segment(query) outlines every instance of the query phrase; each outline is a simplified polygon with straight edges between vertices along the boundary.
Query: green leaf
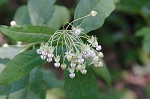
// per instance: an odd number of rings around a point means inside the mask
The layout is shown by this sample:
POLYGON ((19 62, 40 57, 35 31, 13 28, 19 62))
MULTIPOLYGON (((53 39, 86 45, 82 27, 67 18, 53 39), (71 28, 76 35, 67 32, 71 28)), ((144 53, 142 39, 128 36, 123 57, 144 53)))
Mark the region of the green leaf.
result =
POLYGON ((31 20, 31 23, 34 25, 45 25, 47 21, 48 22, 52 17, 54 12, 55 6, 54 8, 54 4, 56 0, 37 0, 39 1, 35 0, 28 0, 28 9, 31 20))
POLYGON ((143 49, 146 53, 150 52, 150 42, 149 44, 150 40, 150 27, 145 27, 143 28, 138 31, 137 30, 136 36, 142 36, 144 38, 143 41, 143 49))
POLYGON ((18 45, 20 46, 14 45, 10 45, 7 47, 0 47, 0 58, 5 59, 3 58, 7 58, 11 59, 16 55, 21 52, 27 47, 29 46, 27 45, 18 45))
POLYGON ((143 8, 146 7, 150 7, 150 1, 148 0, 144 0, 144 2, 141 0, 121 0, 120 4, 117 6, 117 10, 122 11, 127 13, 131 13, 140 14, 143 8))
POLYGON ((96 74, 100 77, 106 82, 108 86, 111 86, 111 76, 105 64, 104 65, 103 67, 98 67, 92 66, 92 67, 96 74))
POLYGON ((31 24, 30 21, 30 19, 27 7, 26 5, 19 7, 16 12, 14 17, 14 21, 16 21, 17 25, 31 24))
POLYGON ((56 5, 55 7, 55 11, 53 16, 49 22, 48 21, 47 26, 52 27, 50 28, 59 29, 62 25, 63 27, 64 23, 69 22, 70 18, 70 14, 68 9, 66 7, 62 6, 60 6, 56 5))
POLYGON ((63 88, 64 82, 57 79, 56 74, 55 76, 54 72, 50 71, 51 70, 42 69, 43 76, 43 80, 45 83, 48 89, 51 88, 63 88))
POLYGON ((0 30, 6 35, 14 39, 15 40, 19 41, 32 43, 35 42, 47 42, 50 37, 55 31, 52 29, 47 27, 41 26, 37 26, 25 25, 21 27, 9 27, 3 26, 5 27, 0 27, 0 30))
POLYGON ((87 74, 85 75, 80 74, 82 73, 77 72, 79 73, 76 73, 75 79, 74 77, 73 79, 69 77, 69 75, 68 70, 65 74, 65 85, 64 87, 66 92, 67 98, 68 99, 99 99, 98 91, 98 87, 96 81, 96 80, 93 74, 88 70, 87 74))
POLYGON ((9 84, 10 83, 18 80, 26 75, 36 66, 46 64, 44 63, 46 62, 41 60, 39 55, 36 52, 36 50, 32 50, 25 52, 21 53, 16 56, 10 61, 6 64, 6 66, 2 72, 0 76, 0 83, 1 85, 5 84, 9 84))
POLYGON ((77 19, 87 15, 90 14, 91 11, 93 10, 98 12, 98 14, 94 17, 91 16, 79 21, 75 22, 74 25, 75 26, 80 26, 78 27, 83 28, 85 33, 90 32, 90 31, 95 30, 102 26, 104 22, 104 21, 111 13, 115 8, 114 0, 80 0, 79 4, 78 4, 76 9, 75 12, 74 19, 77 19))

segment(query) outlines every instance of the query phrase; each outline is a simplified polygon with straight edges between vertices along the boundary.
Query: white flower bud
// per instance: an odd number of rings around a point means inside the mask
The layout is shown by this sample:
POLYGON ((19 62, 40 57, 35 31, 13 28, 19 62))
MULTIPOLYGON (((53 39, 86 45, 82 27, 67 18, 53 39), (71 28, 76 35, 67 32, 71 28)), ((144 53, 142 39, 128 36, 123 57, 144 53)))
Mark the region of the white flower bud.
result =
POLYGON ((99 61, 99 57, 97 56, 96 56, 92 59, 95 61, 99 61))
POLYGON ((71 73, 70 75, 69 73, 70 78, 74 78, 75 77, 75 73, 71 73))
POLYGON ((38 49, 36 50, 37 54, 42 54, 41 51, 41 49, 38 49))
POLYGON ((83 74, 86 74, 88 72, 86 71, 88 70, 85 69, 81 70, 82 75, 83 74))
POLYGON ((47 62, 51 62, 52 60, 52 58, 47 58, 47 62))
POLYGON ((100 57, 104 57, 103 53, 101 52, 99 52, 98 55, 100 57))
POLYGON ((15 21, 11 21, 10 24, 11 26, 15 26, 16 24, 16 22, 15 21))
POLYGON ((80 29, 77 29, 73 32, 77 35, 80 35, 81 31, 80 29))
POLYGON ((46 56, 46 52, 44 51, 40 52, 42 53, 42 55, 46 56))
POLYGON ((99 63, 98 61, 98 67, 102 67, 103 65, 104 64, 100 61, 99 63))
POLYGON ((49 59, 50 58, 54 57, 54 54, 50 53, 48 55, 49 59))
POLYGON ((60 65, 61 64, 57 62, 55 63, 54 64, 55 67, 59 67, 60 65))
POLYGON ((84 59, 82 58, 78 59, 77 61, 79 64, 83 64, 84 63, 84 59))
POLYGON ((97 45, 99 46, 96 46, 96 50, 99 51, 102 49, 101 45, 97 45))
POLYGON ((91 14, 94 18, 97 14, 97 11, 91 11, 91 14))
POLYGON ((71 62, 70 65, 73 69, 76 65, 74 62, 71 62))
POLYGON ((66 64, 61 64, 62 71, 63 70, 65 70, 67 66, 66 64))
POLYGON ((41 59, 44 60, 46 59, 46 56, 45 55, 41 55, 41 59))

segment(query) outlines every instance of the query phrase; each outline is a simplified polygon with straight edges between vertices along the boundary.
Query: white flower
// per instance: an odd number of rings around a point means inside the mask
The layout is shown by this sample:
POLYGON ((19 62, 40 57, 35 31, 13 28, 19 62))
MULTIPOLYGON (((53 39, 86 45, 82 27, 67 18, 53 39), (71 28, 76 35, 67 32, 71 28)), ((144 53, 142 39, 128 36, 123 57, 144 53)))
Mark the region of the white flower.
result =
POLYGON ((81 70, 82 69, 82 65, 80 63, 76 68, 77 70, 81 70))
POLYGON ((97 14, 97 11, 91 11, 91 14, 94 18, 97 14))
POLYGON ((75 73, 71 73, 70 75, 69 73, 70 78, 74 78, 75 77, 75 73))
POLYGON ((72 26, 72 30, 74 30, 74 32, 76 35, 80 35, 80 33, 84 30, 80 28, 75 27, 77 28, 73 27, 72 26))
POLYGON ((96 46, 96 50, 99 51, 102 49, 101 45, 97 45, 99 46, 96 46))
POLYGON ((82 58, 80 58, 76 61, 80 64, 83 64, 84 63, 84 59, 82 58))
POLYGON ((60 67, 60 63, 57 62, 55 63, 54 64, 55 67, 60 67))

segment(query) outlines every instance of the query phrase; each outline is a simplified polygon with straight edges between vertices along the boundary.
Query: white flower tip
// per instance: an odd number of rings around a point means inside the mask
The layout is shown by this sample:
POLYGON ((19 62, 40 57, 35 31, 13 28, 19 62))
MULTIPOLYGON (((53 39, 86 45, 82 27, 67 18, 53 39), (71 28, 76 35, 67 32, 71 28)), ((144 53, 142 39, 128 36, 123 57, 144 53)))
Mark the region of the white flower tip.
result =
POLYGON ((16 22, 15 21, 11 21, 10 24, 11 26, 15 26, 16 24, 16 22))
POLYGON ((6 42, 5 45, 4 43, 2 47, 8 47, 9 46, 6 42))
POLYGON ((72 73, 68 75, 71 77, 69 78, 74 78, 76 76, 74 75, 76 74, 72 73))
POLYGON ((94 18, 97 14, 97 11, 91 11, 91 14, 94 18))
POLYGON ((100 53, 99 51, 98 56, 103 58, 104 56, 104 55, 101 51, 100 53))
POLYGON ((82 75, 83 74, 86 74, 88 72, 86 71, 88 70, 85 69, 81 70, 82 75))

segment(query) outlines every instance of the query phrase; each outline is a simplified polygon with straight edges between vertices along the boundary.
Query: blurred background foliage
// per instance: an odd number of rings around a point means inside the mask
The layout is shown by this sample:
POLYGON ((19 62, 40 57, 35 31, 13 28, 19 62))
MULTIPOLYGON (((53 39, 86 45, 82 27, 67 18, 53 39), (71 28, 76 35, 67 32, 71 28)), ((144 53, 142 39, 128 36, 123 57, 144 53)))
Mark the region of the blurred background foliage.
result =
MULTIPOLYGON (((100 90, 101 99, 150 99, 150 0, 116 0, 116 9, 106 20, 104 25, 99 29, 88 34, 91 35, 97 35, 99 43, 103 46, 103 51, 105 56, 104 59, 109 69, 111 75, 112 81, 112 86, 107 86, 104 81, 97 76, 99 86, 100 90)), ((17 16, 13 17, 19 11, 16 9, 25 4, 26 6, 27 0, 0 0, 0 25, 10 25, 10 21, 17 20, 17 16)), ((50 75, 49 72, 45 78, 46 81, 48 76, 54 76, 53 83, 52 85, 49 85, 49 89, 47 91, 46 99, 65 99, 65 95, 62 89, 63 83, 62 79, 63 79, 62 73, 57 73, 62 71, 55 70, 51 68, 58 75, 56 75, 52 71, 50 75)), ((73 18, 74 9, 79 0, 57 0, 56 4, 66 6, 69 10, 70 15, 71 13, 71 21, 73 18)), ((12 45, 16 44, 16 42, 0 33, 0 46, 6 43, 12 45)), ((43 73, 47 73, 45 69, 42 71, 38 71, 38 68, 31 72, 31 77, 37 72, 43 73)), ((23 95, 19 93, 27 89, 23 89, 16 93, 12 94, 14 98, 11 99, 16 99, 14 95, 23 95)), ((28 23, 28 20, 25 20, 23 24, 28 23)), ((24 5, 22 9, 26 10, 24 5)), ((50 69, 46 65, 45 68, 50 69)), ((57 25, 53 27, 58 28, 57 25)), ((0 55, 2 52, 0 49, 0 55)), ((28 82, 32 84, 32 81, 28 82)), ((13 83, 12 86, 16 86, 13 83)), ((7 60, 3 61, 4 62, 9 60, 5 59, 7 60)), ((12 90, 17 90, 16 88, 12 90)), ((39 88, 35 90, 40 90, 39 88)), ((64 12, 65 14, 68 12, 64 12)), ((38 81, 40 78, 36 80, 38 81)), ((33 87, 37 87, 36 85, 33 87)), ((63 20, 69 20, 68 19, 63 20)), ((27 78, 22 78, 25 79, 27 78)))

